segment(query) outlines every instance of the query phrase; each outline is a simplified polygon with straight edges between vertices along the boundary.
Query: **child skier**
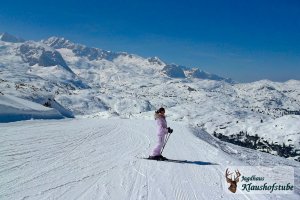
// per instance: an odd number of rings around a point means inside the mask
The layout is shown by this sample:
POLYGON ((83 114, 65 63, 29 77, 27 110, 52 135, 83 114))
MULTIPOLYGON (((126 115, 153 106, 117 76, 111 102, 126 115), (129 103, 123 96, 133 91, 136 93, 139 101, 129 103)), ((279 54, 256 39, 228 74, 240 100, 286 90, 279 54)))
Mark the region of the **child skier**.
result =
POLYGON ((160 160, 165 160, 168 158, 166 158, 161 155, 161 151, 165 142, 165 138, 168 133, 169 132, 174 131, 168 127, 167 128, 167 124, 165 114, 165 109, 163 108, 161 108, 155 112, 155 117, 154 115, 157 125, 157 130, 158 142, 156 146, 153 150, 151 156, 150 154, 149 159, 160 160))

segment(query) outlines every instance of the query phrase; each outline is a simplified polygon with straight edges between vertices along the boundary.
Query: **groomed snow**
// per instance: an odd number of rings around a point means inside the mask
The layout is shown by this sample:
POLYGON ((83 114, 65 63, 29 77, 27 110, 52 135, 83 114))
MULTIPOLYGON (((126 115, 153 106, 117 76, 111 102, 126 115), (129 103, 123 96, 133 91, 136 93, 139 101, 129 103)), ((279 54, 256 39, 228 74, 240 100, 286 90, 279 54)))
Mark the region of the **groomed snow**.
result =
POLYGON ((217 140, 201 129, 192 129, 185 123, 168 121, 174 132, 170 138, 165 150, 164 155, 170 158, 191 161, 185 164, 161 162, 138 159, 148 155, 155 143, 155 120, 87 119, 65 119, 63 120, 37 120, 0 124, 0 199, 12 200, 19 199, 106 199, 199 199, 299 199, 300 189, 300 163, 253 150, 240 147, 217 140), (296 191, 295 195, 260 195, 238 194, 228 193, 224 173, 227 166, 247 166, 250 165, 260 165, 267 166, 282 165, 294 167, 296 191))

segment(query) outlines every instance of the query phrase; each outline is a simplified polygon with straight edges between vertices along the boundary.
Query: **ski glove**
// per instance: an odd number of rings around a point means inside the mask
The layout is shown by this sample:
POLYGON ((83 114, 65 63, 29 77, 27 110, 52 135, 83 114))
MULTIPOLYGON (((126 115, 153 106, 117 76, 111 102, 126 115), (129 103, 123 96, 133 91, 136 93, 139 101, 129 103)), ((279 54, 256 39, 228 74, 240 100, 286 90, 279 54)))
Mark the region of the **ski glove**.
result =
POLYGON ((169 126, 167 129, 168 129, 168 133, 172 133, 173 132, 173 128, 172 130, 169 126))

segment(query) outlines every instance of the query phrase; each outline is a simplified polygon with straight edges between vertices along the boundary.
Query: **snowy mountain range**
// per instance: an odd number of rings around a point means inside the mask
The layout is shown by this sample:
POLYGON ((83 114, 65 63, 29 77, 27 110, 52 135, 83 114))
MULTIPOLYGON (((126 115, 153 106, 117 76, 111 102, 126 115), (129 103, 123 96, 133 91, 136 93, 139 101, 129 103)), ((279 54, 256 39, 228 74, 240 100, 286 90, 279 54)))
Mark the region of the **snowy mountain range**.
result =
POLYGON ((157 57, 146 58, 124 52, 113 52, 74 43, 64 38, 54 37, 39 41, 26 41, 3 32, 0 37, 0 119, 3 123, 9 113, 11 121, 20 120, 14 113, 22 114, 26 106, 25 100, 44 105, 48 107, 45 111, 37 106, 31 106, 28 118, 44 118, 55 114, 57 118, 66 117, 82 116, 92 118, 96 117, 109 118, 113 117, 124 118, 152 119, 154 110, 162 106, 166 107, 168 119, 175 121, 186 122, 195 127, 199 127, 222 140, 295 160, 300 161, 300 81, 292 80, 282 83, 265 80, 249 83, 239 84, 231 79, 208 73, 197 68, 192 68, 170 63, 166 63, 157 57), (32 113, 35 108, 44 113, 43 117, 32 113), (19 103, 11 103, 11 99, 19 103))

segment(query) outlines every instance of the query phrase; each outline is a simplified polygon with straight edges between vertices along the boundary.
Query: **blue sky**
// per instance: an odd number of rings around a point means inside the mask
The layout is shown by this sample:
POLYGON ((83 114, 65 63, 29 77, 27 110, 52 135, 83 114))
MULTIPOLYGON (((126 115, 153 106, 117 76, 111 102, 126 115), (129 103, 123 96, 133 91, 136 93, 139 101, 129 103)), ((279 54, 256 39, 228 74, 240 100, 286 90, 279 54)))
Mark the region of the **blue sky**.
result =
POLYGON ((7 32, 25 39, 40 40, 54 35, 64 37, 78 43, 113 51, 124 51, 140 55, 145 57, 156 56, 169 63, 174 63, 194 67, 198 67, 212 73, 231 78, 240 82, 246 82, 264 79, 269 79, 275 81, 285 81, 289 79, 295 79, 300 80, 300 0, 225 0, 195 1, 187 0, 181 1, 161 0, 101 1, 90 0, 82 1, 59 1, 55 0, 47 1, 0 1, 0 32, 7 32))

